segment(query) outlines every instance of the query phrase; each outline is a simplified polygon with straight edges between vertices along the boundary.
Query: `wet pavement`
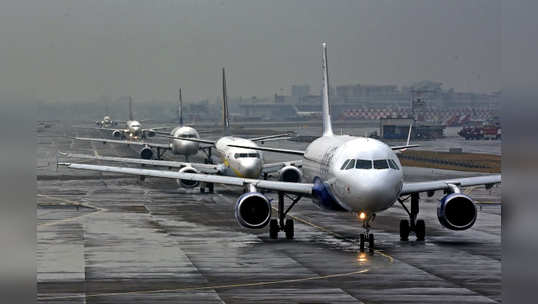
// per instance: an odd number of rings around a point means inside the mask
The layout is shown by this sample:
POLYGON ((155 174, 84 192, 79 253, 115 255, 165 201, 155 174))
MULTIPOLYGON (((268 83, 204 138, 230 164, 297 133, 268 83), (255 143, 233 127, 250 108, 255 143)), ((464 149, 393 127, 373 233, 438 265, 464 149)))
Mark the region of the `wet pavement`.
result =
MULTIPOLYGON (((463 232, 450 231, 440 225, 435 214, 440 193, 430 198, 422 196, 420 217, 426 221, 427 236, 425 242, 417 242, 411 235, 409 243, 399 241, 399 220, 407 216, 399 204, 376 216, 373 229, 376 236, 376 252, 360 253, 358 249, 359 222, 354 215, 346 213, 331 213, 320 210, 307 199, 302 199, 290 213, 295 220, 295 240, 286 240, 281 233, 278 240, 269 239, 268 229, 254 230, 242 228, 235 222, 233 206, 242 189, 216 185, 214 194, 200 194, 198 190, 179 189, 173 180, 147 178, 143 183, 134 177, 71 170, 55 166, 56 150, 107 155, 137 156, 130 148, 116 145, 73 141, 69 136, 74 135, 67 126, 57 125, 39 134, 38 156, 37 263, 38 301, 44 303, 308 303, 487 303, 501 302, 501 227, 500 186, 492 189, 472 188, 465 190, 479 202, 480 211, 475 227, 463 232)), ((406 180, 413 181, 475 175, 471 173, 405 167, 406 180)), ((78 135, 99 135, 90 131, 76 130, 78 135)), ((274 156, 266 153, 266 159, 272 161, 274 156)))

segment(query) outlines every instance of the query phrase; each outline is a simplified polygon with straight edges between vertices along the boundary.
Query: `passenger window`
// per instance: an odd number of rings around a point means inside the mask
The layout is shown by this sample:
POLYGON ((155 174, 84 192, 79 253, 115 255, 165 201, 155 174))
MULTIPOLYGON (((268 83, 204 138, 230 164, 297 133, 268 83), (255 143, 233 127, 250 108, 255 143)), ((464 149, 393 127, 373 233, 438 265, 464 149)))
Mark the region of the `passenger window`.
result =
POLYGON ((372 167, 372 162, 371 160, 367 160, 357 159, 355 168, 360 169, 371 169, 372 167))
POLYGON ((258 153, 250 153, 249 152, 248 157, 257 158, 258 158, 258 153))
POLYGON ((248 154, 246 153, 240 153, 240 158, 244 158, 248 157, 248 154))
POLYGON ((373 162, 375 170, 376 169, 387 169, 389 168, 387 160, 374 160, 373 162))
POLYGON ((350 159, 349 159, 345 161, 341 167, 340 171, 341 170, 344 170, 349 162, 350 162, 350 159))
POLYGON ((348 164, 346 168, 346 170, 353 169, 355 166, 355 161, 353 158, 348 164))
POLYGON ((395 161, 391 159, 388 160, 389 164, 389 165, 392 169, 399 170, 399 168, 395 161))

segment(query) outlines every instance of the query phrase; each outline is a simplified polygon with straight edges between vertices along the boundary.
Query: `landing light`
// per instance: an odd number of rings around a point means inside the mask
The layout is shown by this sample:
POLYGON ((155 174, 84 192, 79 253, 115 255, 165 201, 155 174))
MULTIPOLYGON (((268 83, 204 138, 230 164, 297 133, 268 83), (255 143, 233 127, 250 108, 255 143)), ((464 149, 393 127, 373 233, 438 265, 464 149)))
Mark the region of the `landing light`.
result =
POLYGON ((361 252, 358 257, 358 261, 361 265, 367 262, 368 260, 366 254, 367 253, 361 252))
POLYGON ((359 219, 361 220, 365 220, 366 218, 366 213, 364 212, 360 212, 359 215, 359 219))

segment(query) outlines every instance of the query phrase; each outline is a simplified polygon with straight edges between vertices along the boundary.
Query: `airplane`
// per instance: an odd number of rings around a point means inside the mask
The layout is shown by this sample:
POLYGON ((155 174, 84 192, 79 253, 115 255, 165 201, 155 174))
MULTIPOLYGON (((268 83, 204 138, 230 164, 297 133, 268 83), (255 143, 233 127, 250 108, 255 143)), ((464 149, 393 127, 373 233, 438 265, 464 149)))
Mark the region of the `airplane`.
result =
MULTIPOLYGON (((400 238, 404 241, 408 241, 410 232, 414 232, 418 241, 425 240, 425 221, 418 218, 420 193, 426 193, 431 197, 437 190, 447 193, 440 201, 437 213, 440 224, 451 230, 465 230, 472 227, 477 217, 477 208, 472 198, 460 191, 462 187, 483 185, 488 189, 501 182, 501 175, 492 175, 419 182, 404 182, 401 164, 394 151, 415 147, 412 145, 391 146, 372 138, 333 134, 329 106, 329 86, 327 62, 327 44, 322 43, 322 76, 323 82, 322 105, 322 136, 312 142, 305 151, 254 146, 248 146, 252 151, 264 151, 285 153, 302 157, 302 182, 291 182, 179 172, 75 163, 58 163, 59 166, 76 169, 185 180, 198 182, 215 183, 243 187, 244 193, 238 197, 235 206, 235 217, 240 225, 248 228, 259 229, 269 225, 269 237, 276 240, 280 231, 284 231, 287 239, 294 239, 294 221, 286 216, 303 196, 309 196, 315 204, 329 211, 354 213, 362 223, 364 230, 359 236, 360 251, 364 251, 365 243, 369 244, 370 250, 374 251, 374 234, 370 233, 371 223, 377 214, 389 208, 399 201, 410 218, 400 220, 400 238), (271 200, 261 190, 275 191, 278 195, 278 219, 272 219, 271 200), (291 198, 291 203, 285 210, 285 197, 291 198), (403 204, 410 199, 410 210, 403 204)), ((247 148, 232 141, 230 147, 247 148)))
POLYGON ((129 102, 129 119, 126 123, 127 128, 122 130, 117 129, 99 128, 112 131, 112 136, 120 139, 89 138, 87 137, 75 137, 76 140, 107 143, 123 144, 142 147, 139 152, 140 158, 145 159, 152 159, 155 155, 157 159, 161 159, 164 152, 169 151, 177 155, 184 155, 187 162, 191 155, 198 153, 199 148, 199 143, 191 141, 186 141, 178 138, 200 138, 197 130, 191 127, 184 125, 183 116, 181 89, 179 90, 178 111, 178 121, 179 125, 172 129, 170 133, 158 131, 167 127, 146 129, 141 128, 140 122, 134 120, 132 112, 132 102, 130 97, 129 102), (169 143, 162 143, 150 142, 143 140, 147 137, 152 137, 157 135, 167 135, 175 138, 170 138, 169 143))
MULTIPOLYGON (((263 153, 250 149, 250 147, 257 147, 256 141, 269 141, 275 139, 279 139, 289 134, 276 134, 248 139, 230 135, 224 136, 215 141, 211 140, 192 137, 184 137, 170 136, 173 140, 207 144, 215 148, 216 152, 216 156, 212 155, 209 148, 208 159, 205 164, 170 161, 101 156, 95 156, 79 154, 60 153, 61 156, 72 158, 80 158, 114 162, 166 167, 170 169, 175 168, 179 168, 179 173, 195 173, 216 174, 224 176, 247 178, 266 178, 271 174, 277 172, 280 180, 291 182, 299 182, 302 176, 301 171, 297 168, 301 166, 301 161, 290 161, 264 164, 263 153), (239 144, 243 147, 235 148, 229 148, 233 144, 239 144)), ((229 133, 230 129, 225 72, 224 67, 222 70, 223 88, 223 126, 225 133, 229 133)), ((213 183, 202 183, 179 179, 177 181, 179 185, 185 188, 194 188, 200 186, 200 191, 205 192, 206 185, 210 193, 213 192, 213 183)))
POLYGON ((114 120, 112 120, 110 116, 106 115, 105 115, 102 121, 96 121, 96 125, 100 128, 107 128, 115 126, 116 126, 121 122, 114 120))
MULTIPOLYGON (((183 109, 182 92, 180 87, 178 98, 178 121, 179 125, 171 130, 170 133, 165 133, 156 131, 156 135, 169 135, 172 137, 195 138, 199 138, 199 132, 195 128, 188 126, 184 124, 183 115, 183 109)), ((173 154, 180 154, 185 156, 185 160, 188 161, 190 155, 194 155, 197 154, 200 148, 198 142, 181 140, 182 139, 170 138, 170 149, 173 154)))

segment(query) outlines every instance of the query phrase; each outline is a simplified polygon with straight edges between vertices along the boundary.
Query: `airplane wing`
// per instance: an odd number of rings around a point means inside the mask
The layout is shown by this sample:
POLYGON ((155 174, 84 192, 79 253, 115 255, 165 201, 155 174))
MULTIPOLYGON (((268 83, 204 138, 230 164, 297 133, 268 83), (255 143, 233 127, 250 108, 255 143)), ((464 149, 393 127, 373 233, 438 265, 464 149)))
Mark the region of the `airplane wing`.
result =
POLYGON ((397 146, 391 146, 391 149, 394 150, 398 150, 402 152, 406 150, 408 148, 419 147, 419 145, 413 144, 415 145, 410 145, 411 135, 412 133, 413 121, 412 121, 409 127, 408 135, 407 140, 405 145, 397 146))
POLYGON ((408 148, 420 147, 420 145, 416 144, 412 144, 414 145, 409 145, 393 146, 389 147, 393 150, 404 150, 408 148))
POLYGON ((112 132, 118 130, 122 131, 126 131, 125 128, 112 128, 100 127, 96 127, 78 126, 73 127, 79 129, 97 130, 108 131, 112 132))
POLYGON ((243 178, 215 175, 188 173, 183 173, 165 170, 155 170, 97 165, 74 163, 58 163, 59 166, 65 166, 72 169, 76 169, 124 174, 140 176, 148 176, 153 177, 177 179, 195 181, 220 184, 243 187, 247 185, 252 185, 259 189, 281 191, 289 193, 305 194, 309 195, 312 194, 313 184, 307 183, 296 183, 243 178))
POLYGON ((501 183, 501 175, 488 175, 484 176, 481 176, 462 178, 432 181, 420 182, 404 183, 402 188, 401 195, 439 190, 446 190, 450 188, 449 185, 455 185, 461 187, 484 185, 488 188, 494 185, 494 184, 501 183))
POLYGON ((104 144, 109 143, 121 144, 132 145, 145 146, 158 148, 165 149, 170 149, 170 145, 168 144, 160 143, 156 143, 141 141, 118 140, 110 139, 94 138, 78 137, 74 137, 74 139, 84 141, 100 142, 104 144))
POLYGON ((259 147, 254 147, 238 145, 229 145, 227 146, 234 147, 243 148, 263 151, 280 153, 298 155, 304 156, 305 151, 298 150, 284 149, 279 148, 259 147))
POLYGON ((217 165, 210 164, 192 163, 175 161, 155 160, 148 159, 130 158, 121 157, 99 156, 89 155, 85 154, 81 154, 67 153, 59 152, 60 156, 67 158, 74 158, 85 159, 98 160, 112 162, 117 162, 127 164, 134 164, 154 166, 172 168, 181 168, 185 167, 190 166, 196 169, 205 174, 216 174, 223 170, 217 165))
POLYGON ((149 131, 164 130, 171 129, 169 130, 173 129, 173 127, 167 126, 160 126, 162 127, 157 127, 145 128, 142 130, 149 131))
POLYGON ((302 160, 296 160, 294 161, 288 161, 282 162, 270 163, 264 164, 263 168, 263 172, 266 173, 270 173, 275 172, 286 166, 294 166, 298 168, 302 168, 302 160))
POLYGON ((216 141, 208 140, 197 138, 192 138, 178 137, 167 134, 165 137, 167 137, 173 139, 183 140, 196 142, 201 143, 209 144, 214 145, 216 144, 216 141))
POLYGON ((258 137, 252 138, 249 139, 252 141, 261 141, 271 139, 289 138, 291 134, 292 133, 285 133, 281 134, 277 134, 265 136, 258 137))

